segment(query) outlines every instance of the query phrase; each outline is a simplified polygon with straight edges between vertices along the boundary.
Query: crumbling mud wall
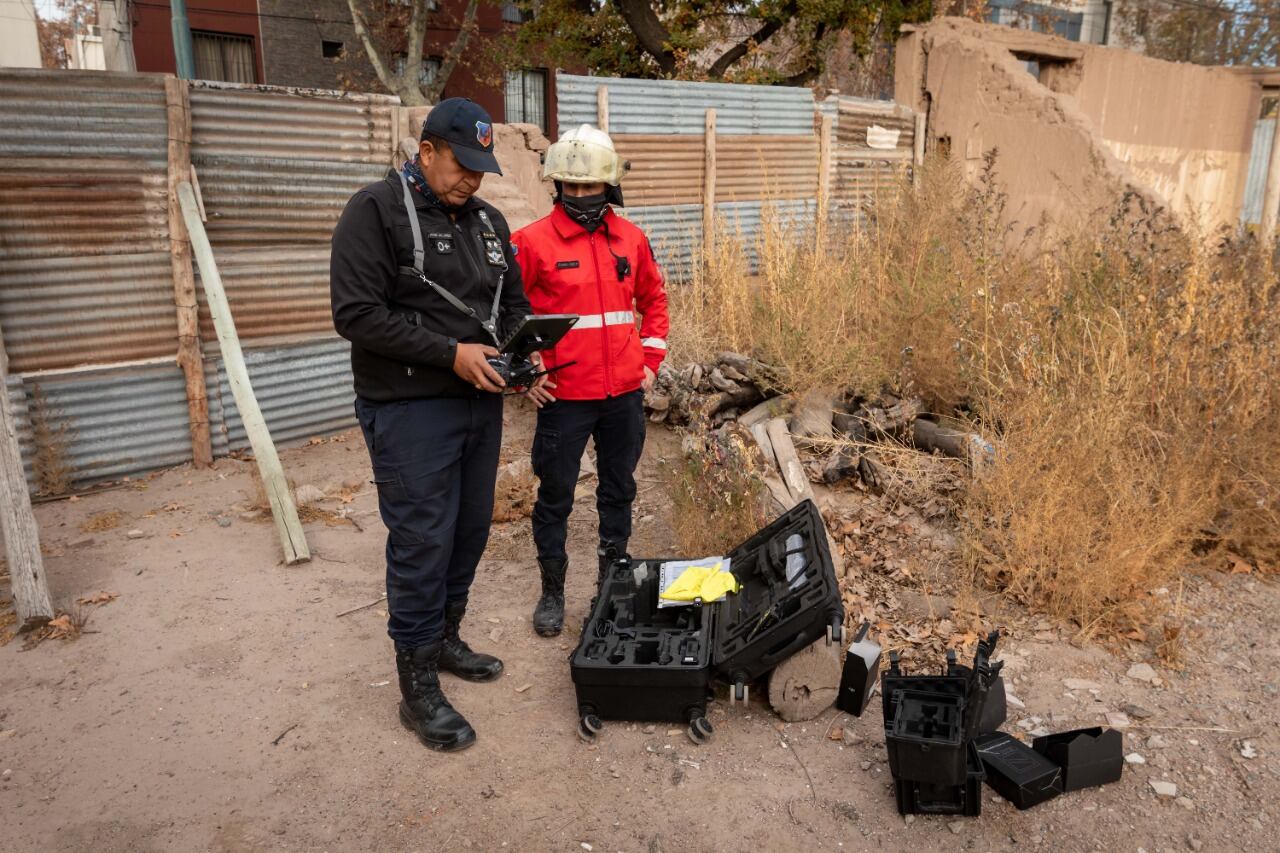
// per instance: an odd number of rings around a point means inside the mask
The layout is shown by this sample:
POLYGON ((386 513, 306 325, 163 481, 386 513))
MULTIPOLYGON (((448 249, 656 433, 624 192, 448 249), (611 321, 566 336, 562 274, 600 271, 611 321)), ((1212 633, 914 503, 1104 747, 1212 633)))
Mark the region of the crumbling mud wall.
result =
POLYGON ((998 149, 996 176, 1009 197, 1009 216, 1028 227, 1046 221, 1066 224, 1108 207, 1126 190, 1136 191, 1177 214, 1184 223, 1208 229, 1238 220, 1258 102, 1257 86, 1225 70, 1158 61, 1120 50, 1079 44, 1039 34, 945 17, 906 33, 899 43, 896 76, 897 101, 927 113, 929 143, 963 159, 967 170, 976 176, 985 150, 998 149))
MULTIPOLYGON (((552 184, 542 180, 542 156, 550 144, 537 126, 530 124, 495 124, 495 153, 504 175, 486 174, 477 195, 501 210, 513 232, 551 212, 552 205, 552 184)), ((423 108, 409 110, 407 125, 413 132, 400 141, 399 146, 404 157, 412 157, 417 152, 419 132, 429 109, 423 108)))

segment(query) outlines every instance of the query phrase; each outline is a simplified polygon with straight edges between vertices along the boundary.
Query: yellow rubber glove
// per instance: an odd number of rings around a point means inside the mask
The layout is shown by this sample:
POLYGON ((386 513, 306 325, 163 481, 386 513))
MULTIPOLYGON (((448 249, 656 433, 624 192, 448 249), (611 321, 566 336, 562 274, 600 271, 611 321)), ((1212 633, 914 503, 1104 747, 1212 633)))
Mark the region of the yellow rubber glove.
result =
POLYGON ((688 602, 700 599, 704 602, 716 601, 730 592, 737 592, 740 586, 736 578, 729 572, 720 571, 721 563, 708 567, 689 567, 659 596, 662 600, 688 602))

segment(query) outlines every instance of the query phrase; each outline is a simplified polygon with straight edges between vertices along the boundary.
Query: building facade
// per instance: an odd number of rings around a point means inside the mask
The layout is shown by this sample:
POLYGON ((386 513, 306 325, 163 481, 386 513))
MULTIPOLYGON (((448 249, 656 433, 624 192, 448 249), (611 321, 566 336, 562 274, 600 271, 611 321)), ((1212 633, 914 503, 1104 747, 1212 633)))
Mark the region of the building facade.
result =
MULTIPOLYGON (((346 0, 202 0, 198 5, 188 4, 197 76, 202 79, 331 90, 384 91, 355 31, 346 0)), ((556 109, 553 68, 504 68, 496 49, 497 40, 522 22, 522 13, 512 4, 480 3, 476 31, 445 86, 441 97, 467 96, 483 106, 497 122, 530 122, 554 137, 556 109)), ((135 52, 139 71, 173 72, 176 67, 172 45, 169 0, 131 0, 135 52)), ((438 72, 443 58, 457 37, 467 0, 440 0, 432 5, 424 46, 421 72, 424 82, 438 72)), ((363 0, 368 7, 383 2, 389 10, 409 0, 363 0)), ((407 58, 402 55, 389 58, 401 67, 407 58)))
POLYGON ((0 0, 0 63, 0 67, 23 67, 38 68, 42 66, 36 15, 33 0, 0 0))

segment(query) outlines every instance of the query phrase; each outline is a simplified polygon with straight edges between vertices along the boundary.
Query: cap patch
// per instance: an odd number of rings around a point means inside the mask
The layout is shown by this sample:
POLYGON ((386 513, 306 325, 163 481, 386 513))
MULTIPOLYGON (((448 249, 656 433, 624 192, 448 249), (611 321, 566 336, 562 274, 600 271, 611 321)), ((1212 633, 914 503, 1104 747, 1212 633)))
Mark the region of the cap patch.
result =
POLYGON ((489 122, 475 121, 476 133, 476 138, 480 145, 486 148, 490 147, 493 141, 492 130, 492 126, 489 122))

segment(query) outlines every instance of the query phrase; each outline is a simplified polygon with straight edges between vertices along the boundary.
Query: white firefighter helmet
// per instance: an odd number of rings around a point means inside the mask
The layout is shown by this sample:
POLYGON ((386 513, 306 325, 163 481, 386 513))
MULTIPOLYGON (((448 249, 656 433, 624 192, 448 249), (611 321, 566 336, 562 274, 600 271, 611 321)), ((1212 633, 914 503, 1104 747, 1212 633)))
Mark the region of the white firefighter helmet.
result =
POLYGON ((585 123, 562 134, 559 140, 548 148, 544 160, 544 178, 566 183, 591 183, 602 182, 616 188, 631 165, 618 157, 611 139, 607 133, 585 123))

